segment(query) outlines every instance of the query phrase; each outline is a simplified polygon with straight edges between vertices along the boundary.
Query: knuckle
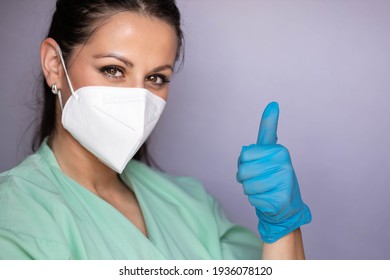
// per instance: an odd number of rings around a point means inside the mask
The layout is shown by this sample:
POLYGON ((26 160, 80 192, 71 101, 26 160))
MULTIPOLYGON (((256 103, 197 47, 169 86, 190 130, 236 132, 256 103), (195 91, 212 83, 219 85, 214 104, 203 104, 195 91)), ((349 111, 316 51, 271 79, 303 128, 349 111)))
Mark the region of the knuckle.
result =
POLYGON ((250 195, 254 194, 252 186, 252 183, 250 181, 246 180, 247 181, 244 181, 242 185, 243 185, 243 188, 244 194, 249 195, 250 195))
POLYGON ((237 171, 237 179, 240 183, 241 182, 244 180, 245 176, 245 167, 242 165, 240 165, 237 171))
POLYGON ((289 162, 285 162, 282 167, 283 173, 285 173, 289 178, 292 175, 294 171, 293 167, 289 162))
POLYGON ((290 161, 290 154, 288 149, 282 145, 277 145, 276 150, 276 152, 279 158, 284 161, 290 161))
POLYGON ((242 161, 247 161, 251 160, 252 156, 253 157, 252 153, 253 155, 253 148, 257 145, 253 144, 248 146, 243 146, 241 152, 240 156, 242 161))
POLYGON ((257 208, 258 208, 257 203, 258 205, 259 199, 258 197, 253 195, 249 195, 248 198, 249 201, 251 205, 257 208))

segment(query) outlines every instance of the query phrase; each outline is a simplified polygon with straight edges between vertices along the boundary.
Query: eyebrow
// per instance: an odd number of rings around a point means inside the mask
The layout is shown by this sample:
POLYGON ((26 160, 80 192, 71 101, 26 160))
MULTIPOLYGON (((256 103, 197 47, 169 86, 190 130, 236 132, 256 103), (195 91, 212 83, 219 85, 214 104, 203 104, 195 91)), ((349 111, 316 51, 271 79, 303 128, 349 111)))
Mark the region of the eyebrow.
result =
MULTIPOLYGON (((120 61, 130 68, 134 67, 134 64, 128 60, 124 57, 118 54, 114 53, 109 53, 107 54, 101 54, 93 55, 94 58, 114 58, 120 61)), ((172 71, 173 73, 173 68, 171 65, 167 64, 168 65, 159 66, 151 70, 151 72, 157 72, 162 71, 168 69, 172 71)))

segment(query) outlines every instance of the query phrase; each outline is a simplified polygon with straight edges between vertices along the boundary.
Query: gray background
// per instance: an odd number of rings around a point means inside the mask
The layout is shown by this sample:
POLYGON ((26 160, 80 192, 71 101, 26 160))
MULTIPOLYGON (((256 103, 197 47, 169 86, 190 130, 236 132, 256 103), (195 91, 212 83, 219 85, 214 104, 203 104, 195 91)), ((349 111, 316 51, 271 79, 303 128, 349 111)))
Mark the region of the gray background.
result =
MULTIPOLYGON (((205 186, 223 205, 229 217, 235 222, 256 230, 257 219, 239 184, 235 182, 236 160, 242 145, 255 143, 262 110, 269 101, 278 101, 280 105, 279 142, 289 148, 298 177, 303 197, 312 210, 313 222, 303 227, 304 240, 307 259, 390 259, 389 229, 390 163, 389 150, 390 102, 390 1, 369 0, 363 1, 289 1, 179 0, 186 37, 186 65, 174 78, 167 108, 151 139, 151 153, 162 168, 171 174, 193 176, 202 180, 205 186)), ((10 168, 22 160, 29 151, 32 129, 27 129, 37 114, 34 109, 40 71, 39 60, 39 46, 46 32, 53 7, 54 0, 0 1, 0 129, 1 133, 0 158, 0 172, 10 168)))

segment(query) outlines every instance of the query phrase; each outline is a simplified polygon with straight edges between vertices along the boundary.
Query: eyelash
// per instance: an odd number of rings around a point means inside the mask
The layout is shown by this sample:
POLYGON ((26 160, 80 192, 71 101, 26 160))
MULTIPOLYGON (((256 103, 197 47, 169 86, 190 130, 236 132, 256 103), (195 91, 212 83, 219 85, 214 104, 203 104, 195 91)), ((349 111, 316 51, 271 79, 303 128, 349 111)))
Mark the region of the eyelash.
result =
MULTIPOLYGON (((122 68, 114 65, 108 65, 110 66, 104 66, 98 70, 109 78, 118 79, 122 79, 125 72, 126 71, 122 68), (109 72, 113 70, 117 73, 118 72, 122 73, 119 77, 109 73, 109 72)), ((153 87, 160 88, 161 88, 170 83, 170 81, 165 75, 161 74, 154 74, 147 76, 144 81, 151 83, 153 87), (162 84, 151 81, 148 80, 153 78, 154 77, 158 79, 159 78, 163 81, 160 83, 162 84)))
POLYGON ((118 77, 109 73, 109 71, 113 70, 121 73, 123 77, 124 72, 125 72, 124 69, 120 68, 120 67, 113 65, 109 65, 111 66, 105 66, 99 69, 99 71, 105 75, 109 78, 118 79, 122 78, 122 77, 118 77))
POLYGON ((153 85, 152 86, 159 88, 163 88, 166 85, 170 83, 170 81, 165 75, 161 74, 154 74, 147 76, 145 80, 148 82, 149 82, 153 85), (162 80, 161 84, 151 81, 147 81, 152 78, 154 77, 158 78, 162 80))

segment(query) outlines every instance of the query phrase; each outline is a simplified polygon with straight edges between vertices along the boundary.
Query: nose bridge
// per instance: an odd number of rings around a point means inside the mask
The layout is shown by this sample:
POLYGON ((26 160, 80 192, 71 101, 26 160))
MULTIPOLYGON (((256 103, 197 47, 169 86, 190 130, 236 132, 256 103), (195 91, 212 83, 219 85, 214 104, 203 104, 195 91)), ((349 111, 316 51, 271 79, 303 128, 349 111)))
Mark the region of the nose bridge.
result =
POLYGON ((145 79, 143 74, 142 73, 138 73, 134 72, 134 73, 131 77, 129 81, 129 87, 136 88, 144 88, 145 86, 144 81, 145 79))

